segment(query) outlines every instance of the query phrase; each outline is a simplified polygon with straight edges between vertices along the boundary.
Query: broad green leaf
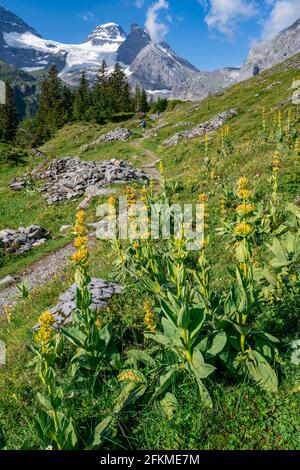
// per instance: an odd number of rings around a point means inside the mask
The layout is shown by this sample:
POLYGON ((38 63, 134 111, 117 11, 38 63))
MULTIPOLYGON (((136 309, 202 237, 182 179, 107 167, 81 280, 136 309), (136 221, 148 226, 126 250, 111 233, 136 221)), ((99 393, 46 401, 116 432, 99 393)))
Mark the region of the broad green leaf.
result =
POLYGON ((130 350, 128 351, 127 352, 127 357, 133 359, 146 365, 148 364, 152 366, 156 365, 155 364, 155 362, 151 356, 145 352, 141 350, 130 350))
POLYGON ((143 396, 147 389, 147 384, 143 383, 133 382, 127 382, 122 388, 120 393, 115 403, 113 411, 115 413, 119 413, 127 406, 131 403, 135 402, 139 398, 143 396))
POLYGON ((165 416, 167 420, 171 420, 174 416, 175 413, 178 408, 179 405, 177 400, 175 396, 171 393, 167 392, 164 398, 160 401, 160 405, 165 416))
POLYGON ((196 378, 201 380, 206 378, 214 372, 215 368, 215 367, 209 364, 205 363, 202 353, 197 349, 195 349, 193 353, 192 360, 191 364, 190 362, 190 367, 196 378))
POLYGON ((207 354, 209 354, 213 356, 217 356, 224 348, 227 342, 227 336, 224 330, 216 333, 213 337, 211 344, 208 350, 207 349, 207 354))
POLYGON ((173 375, 179 370, 176 368, 169 368, 165 373, 160 376, 157 382, 156 386, 152 399, 156 398, 167 390, 171 384, 173 379, 173 375))
POLYGON ((275 393, 278 391, 278 379, 276 373, 264 357, 257 351, 254 350, 250 352, 246 361, 246 365, 250 376, 261 389, 275 393))
POLYGON ((83 347, 85 339, 85 335, 77 329, 73 327, 74 328, 67 328, 69 329, 63 328, 62 327, 61 331, 67 338, 70 342, 76 346, 81 347, 79 348, 83 347))
POLYGON ((93 447, 97 447, 101 446, 103 442, 103 438, 109 433, 111 426, 112 422, 114 421, 114 417, 112 416, 108 416, 99 423, 94 430, 94 431, 91 437, 91 446, 93 447))
POLYGON ((182 347, 182 343, 180 339, 181 335, 181 330, 177 327, 168 319, 163 317, 161 320, 161 322, 165 336, 169 339, 172 344, 177 347, 182 347))
POLYGON ((213 407, 213 403, 211 398, 207 389, 203 383, 199 378, 197 381, 197 382, 199 390, 199 394, 202 402, 204 406, 210 409, 214 408, 213 407))
POLYGON ((110 324, 108 324, 99 331, 99 336, 102 341, 103 341, 106 346, 108 345, 112 337, 112 325, 110 324))
POLYGON ((190 319, 189 330, 191 342, 193 343, 202 327, 205 321, 205 309, 203 308, 199 308, 195 307, 195 308, 190 309, 190 319))

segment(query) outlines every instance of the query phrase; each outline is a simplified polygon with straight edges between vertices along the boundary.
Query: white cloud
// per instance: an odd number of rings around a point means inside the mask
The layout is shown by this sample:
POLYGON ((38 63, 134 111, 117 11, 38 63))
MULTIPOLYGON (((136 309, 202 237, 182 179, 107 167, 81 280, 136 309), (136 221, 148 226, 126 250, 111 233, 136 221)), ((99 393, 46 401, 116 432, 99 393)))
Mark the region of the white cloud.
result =
POLYGON ((87 22, 97 23, 98 21, 97 17, 92 12, 88 11, 79 15, 81 19, 87 22))
POLYGON ((135 0, 135 1, 134 3, 137 8, 142 8, 144 6, 145 2, 145 0, 135 0))
POLYGON ((270 14, 266 21, 264 25, 263 32, 263 37, 271 37, 289 26, 299 18, 300 18, 300 0, 266 0, 272 7, 270 14))
POLYGON ((152 40, 157 43, 161 42, 169 31, 167 24, 159 20, 159 12, 162 10, 169 10, 169 3, 165 0, 158 0, 150 7, 147 12, 145 25, 149 33, 152 40))
POLYGON ((240 21, 249 19, 253 17, 257 14, 257 10, 253 1, 241 0, 199 0, 199 3, 203 5, 208 11, 205 21, 210 29, 215 29, 224 34, 230 38, 234 36, 237 26, 240 21))

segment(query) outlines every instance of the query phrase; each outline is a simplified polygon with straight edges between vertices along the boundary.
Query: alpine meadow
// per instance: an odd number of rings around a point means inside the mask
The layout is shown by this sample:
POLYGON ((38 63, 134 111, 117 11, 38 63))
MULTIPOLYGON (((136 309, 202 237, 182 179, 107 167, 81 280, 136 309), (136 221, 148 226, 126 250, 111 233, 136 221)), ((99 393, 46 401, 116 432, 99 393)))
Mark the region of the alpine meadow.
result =
MULTIPOLYGON (((172 2, 152 0, 135 10, 140 14, 148 6, 145 28, 134 22, 128 34, 118 23, 105 23, 95 27, 82 43, 48 40, 9 9, 0 6, 0 463, 5 451, 86 451, 109 452, 108 457, 141 451, 300 451, 300 30, 300 19, 294 18, 287 27, 255 44, 243 65, 204 72, 176 53, 162 38, 155 37, 149 18, 172 9, 172 2)), ((173 18, 169 28, 182 24, 173 18)), ((36 8, 28 2, 28 14, 36 8)), ((207 33, 207 41, 219 43, 207 33)), ((199 10, 206 7, 195 0, 199 10)), ((252 2, 240 1, 250 8, 252 2)))

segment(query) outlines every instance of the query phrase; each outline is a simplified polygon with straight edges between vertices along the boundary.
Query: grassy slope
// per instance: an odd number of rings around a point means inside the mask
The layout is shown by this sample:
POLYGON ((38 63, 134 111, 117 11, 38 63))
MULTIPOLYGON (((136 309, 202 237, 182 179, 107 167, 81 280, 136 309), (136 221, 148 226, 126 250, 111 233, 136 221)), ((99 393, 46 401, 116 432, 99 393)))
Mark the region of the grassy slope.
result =
MULTIPOLYGON (((214 203, 211 218, 211 226, 218 226, 219 213, 218 206, 223 184, 230 187, 238 177, 245 174, 250 177, 262 197, 268 190, 272 156, 276 146, 274 142, 265 143, 261 137, 261 110, 265 106, 268 121, 272 124, 274 110, 282 109, 285 122, 288 105, 286 101, 291 94, 290 85, 299 73, 300 54, 284 64, 249 81, 237 85, 228 90, 221 96, 208 98, 193 113, 194 104, 189 103, 179 104, 164 116, 167 127, 158 131, 154 138, 141 142, 141 146, 154 152, 164 161, 168 180, 180 182, 174 198, 189 202, 197 199, 199 192, 208 191, 214 203), (210 152, 215 172, 220 176, 221 182, 212 181, 203 169, 203 146, 199 139, 168 148, 162 146, 162 141, 181 129, 172 127, 182 121, 197 125, 222 111, 236 106, 240 114, 230 122, 233 151, 225 157, 216 153, 219 146, 216 134, 211 137, 210 152), (266 86, 277 81, 282 82, 267 91, 266 86)), ((300 426, 298 413, 300 374, 296 369, 285 366, 279 393, 276 397, 246 386, 217 387, 214 392, 215 411, 211 416, 203 416, 197 400, 196 388, 191 384, 183 384, 176 394, 181 406, 175 420, 170 423, 161 423, 162 419, 158 410, 146 410, 128 425, 131 431, 131 445, 145 448, 266 449, 300 449, 298 435, 300 426)), ((31 378, 23 369, 28 359, 26 347, 31 337, 30 329, 43 309, 54 303, 59 294, 72 282, 68 268, 63 278, 59 277, 46 287, 34 293, 29 301, 19 303, 8 322, 6 318, 2 319, 0 339, 5 339, 8 347, 8 365, 1 371, 0 394, 5 399, 0 401, 0 418, 9 432, 10 447, 16 447, 29 433, 23 418, 32 414, 31 389, 34 385, 31 378)), ((12 193, 7 188, 8 181, 17 173, 22 173, 25 168, 13 169, 5 168, 0 175, 0 228, 40 223, 52 230, 55 239, 45 246, 17 260, 8 260, 8 264, 0 269, 0 276, 6 273, 17 272, 45 253, 67 242, 66 238, 58 234, 59 227, 73 219, 77 202, 47 208, 39 194, 28 195, 24 192, 12 193)), ((108 129, 119 125, 110 125, 105 127, 77 124, 63 128, 43 149, 51 156, 80 155, 79 147, 108 129)), ((119 324, 138 330, 142 320, 141 302, 132 295, 114 302, 108 314, 119 324)), ((300 180, 299 163, 290 149, 284 149, 281 183, 282 196, 288 201, 293 200, 297 194, 300 180)), ((129 143, 105 144, 81 156, 86 159, 122 158, 131 160, 136 166, 143 160, 142 151, 133 150, 129 143)), ((111 266, 107 247, 100 242, 93 256, 93 274, 109 277, 111 266)), ((213 263, 217 266, 220 283, 226 279, 226 267, 229 260, 224 253, 224 246, 216 240, 212 229, 213 247, 213 263)), ((96 201, 89 213, 90 220, 94 220, 96 201)), ((139 139, 140 131, 136 130, 134 139, 139 139)), ((132 128, 132 122, 124 123, 132 128)))

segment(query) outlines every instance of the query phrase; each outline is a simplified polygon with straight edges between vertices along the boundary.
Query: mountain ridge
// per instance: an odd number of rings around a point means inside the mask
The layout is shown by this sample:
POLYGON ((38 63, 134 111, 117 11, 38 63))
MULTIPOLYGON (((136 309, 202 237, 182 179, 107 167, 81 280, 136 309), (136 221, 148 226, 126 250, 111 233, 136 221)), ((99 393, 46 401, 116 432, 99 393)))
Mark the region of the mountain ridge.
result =
POLYGON ((83 70, 91 84, 95 81, 101 62, 105 59, 110 73, 117 61, 122 66, 132 87, 141 86, 152 96, 162 96, 185 100, 198 100, 248 78, 282 61, 300 51, 300 19, 274 37, 258 44, 251 49, 247 58, 241 69, 227 67, 210 72, 200 71, 188 61, 176 53, 167 43, 152 43, 149 32, 136 23, 132 24, 131 31, 127 34, 119 24, 112 22, 96 26, 80 44, 64 44, 60 42, 45 39, 34 29, 13 13, 0 6, 0 60, 10 65, 31 73, 40 70, 46 70, 54 64, 58 68, 61 78, 71 86, 77 85, 83 70))

